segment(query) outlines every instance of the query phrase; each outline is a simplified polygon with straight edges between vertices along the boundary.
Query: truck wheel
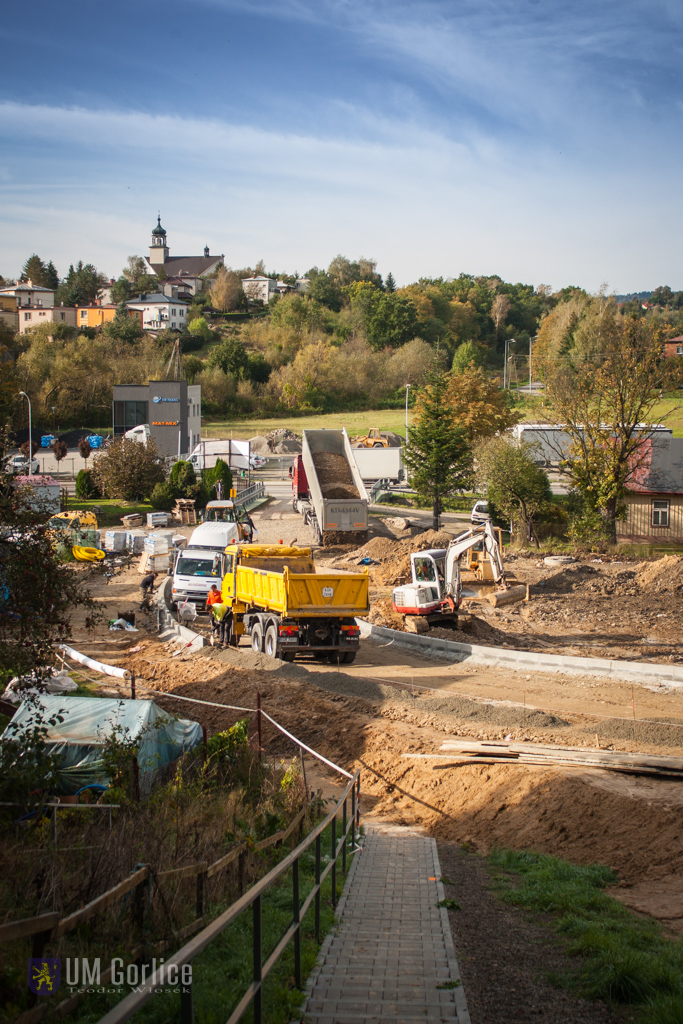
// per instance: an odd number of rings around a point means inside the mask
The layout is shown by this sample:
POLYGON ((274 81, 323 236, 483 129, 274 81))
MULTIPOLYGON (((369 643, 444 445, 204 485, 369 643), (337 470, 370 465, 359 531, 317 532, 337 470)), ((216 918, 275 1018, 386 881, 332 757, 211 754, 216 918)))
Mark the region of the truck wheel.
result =
POLYGON ((273 624, 270 624, 266 630, 264 646, 265 653, 272 658, 277 658, 278 650, 278 636, 276 628, 273 624))
POLYGON ((295 651, 289 651, 287 652, 282 652, 281 657, 282 661, 287 662, 293 662, 295 658, 295 651))
POLYGON ((252 651, 256 653, 261 653, 263 649, 263 639, 261 625, 255 624, 251 631, 251 641, 252 651))
POLYGON ((380 442, 376 442, 371 446, 374 448, 382 448, 385 446, 380 442))
POLYGON ((357 651, 348 651, 343 653, 340 659, 341 663, 350 664, 354 662, 357 655, 357 651))

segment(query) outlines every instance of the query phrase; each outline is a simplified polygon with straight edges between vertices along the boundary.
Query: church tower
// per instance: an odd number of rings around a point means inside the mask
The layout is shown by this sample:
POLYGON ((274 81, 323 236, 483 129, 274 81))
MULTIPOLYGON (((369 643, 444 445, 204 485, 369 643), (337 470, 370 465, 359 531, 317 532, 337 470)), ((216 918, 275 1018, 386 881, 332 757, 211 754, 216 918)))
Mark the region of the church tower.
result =
POLYGON ((161 225, 159 215, 156 227, 152 230, 152 239, 150 247, 149 263, 156 269, 161 269, 168 258, 169 254, 169 250, 166 244, 166 232, 161 225))

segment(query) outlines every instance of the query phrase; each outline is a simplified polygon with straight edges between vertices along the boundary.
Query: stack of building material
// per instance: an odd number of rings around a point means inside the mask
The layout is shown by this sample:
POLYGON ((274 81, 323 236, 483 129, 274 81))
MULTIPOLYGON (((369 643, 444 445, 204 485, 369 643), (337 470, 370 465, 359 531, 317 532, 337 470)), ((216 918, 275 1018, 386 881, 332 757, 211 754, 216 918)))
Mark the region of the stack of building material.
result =
POLYGON ((138 513, 122 516, 121 519, 123 526, 129 529, 142 526, 144 521, 142 514, 138 513))
POLYGON ((498 741, 481 741, 466 739, 449 739, 441 745, 439 754, 414 755, 406 754, 405 757, 432 759, 440 763, 433 766, 440 769, 463 764, 477 764, 486 765, 500 763, 515 765, 538 765, 549 767, 595 768, 637 774, 683 779, 683 758, 617 751, 609 751, 599 748, 581 748, 498 741))
POLYGON ((115 530, 110 529, 105 531, 104 542, 104 550, 110 552, 120 552, 124 550, 126 545, 126 535, 125 531, 115 530))
POLYGON ((157 511, 155 512, 147 513, 147 526, 151 528, 162 527, 168 526, 169 513, 157 511))
POLYGON ((185 499, 177 498, 175 507, 172 511, 175 518, 179 520, 184 525, 196 525, 197 521, 194 499, 185 499))

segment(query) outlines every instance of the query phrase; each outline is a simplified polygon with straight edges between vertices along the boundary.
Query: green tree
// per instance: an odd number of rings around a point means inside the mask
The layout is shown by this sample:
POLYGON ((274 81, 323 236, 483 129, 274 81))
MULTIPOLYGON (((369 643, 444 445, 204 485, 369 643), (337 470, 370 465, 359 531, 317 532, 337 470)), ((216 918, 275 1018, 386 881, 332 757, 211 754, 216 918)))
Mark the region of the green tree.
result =
POLYGON ((51 259, 46 266, 44 278, 45 283, 44 286, 56 290, 59 285, 59 276, 56 267, 51 259))
POLYGON ((438 531, 445 500, 455 491, 467 485, 471 476, 472 464, 471 452, 464 428, 453 424, 451 411, 447 399, 449 376, 443 373, 433 372, 427 375, 425 385, 417 394, 415 424, 408 429, 409 443, 404 450, 404 460, 410 472, 410 479, 420 498, 428 500, 433 510, 433 529, 438 531))
POLYGON ((163 463, 155 444, 151 439, 145 444, 122 437, 116 439, 104 453, 94 458, 92 473, 96 484, 106 498, 121 498, 125 500, 142 500, 150 495, 155 485, 164 481, 163 463))
POLYGON ((550 484, 547 474, 533 459, 533 446, 502 436, 494 436, 481 441, 475 448, 478 483, 486 490, 488 500, 504 519, 515 524, 519 538, 527 542, 533 540, 539 545, 533 525, 552 507, 552 496, 550 484))
POLYGON ((341 287, 333 280, 327 272, 314 268, 308 273, 309 281, 309 287, 307 293, 308 298, 336 312, 341 311, 343 298, 341 287))
POLYGON ((562 464, 588 508, 595 510, 603 519, 606 538, 616 544, 616 524, 623 511, 624 493, 630 481, 651 464, 658 416, 653 415, 663 392, 675 391, 683 385, 683 368, 679 359, 661 359, 661 332, 657 325, 642 319, 625 319, 619 315, 614 304, 604 300, 593 302, 590 313, 574 332, 571 346, 548 367, 546 388, 555 410, 572 440, 569 452, 562 464))
POLYGON ((132 298, 133 292, 130 281, 124 276, 120 276, 111 288, 111 301, 117 304, 124 303, 128 301, 132 298))
POLYGON ((74 608, 82 604, 91 609, 92 603, 72 567, 58 560, 50 530, 45 525, 49 513, 46 508, 36 507, 34 496, 23 488, 15 488, 8 477, 0 477, 0 575, 0 675, 7 682, 12 675, 22 675, 35 670, 40 677, 48 672, 54 661, 54 650, 58 644, 67 641, 71 634, 74 608))
POLYGON ((475 342, 470 340, 459 345, 454 354, 452 364, 452 369, 455 374, 465 370, 471 366, 479 366, 483 365, 484 359, 484 354, 481 348, 475 342))
POLYGON ((188 325, 188 329, 189 333, 196 337, 201 338, 204 342, 212 339, 213 335, 204 316, 200 316, 191 320, 188 325))
POLYGON ((396 287, 395 280, 391 272, 389 272, 384 283, 385 291, 390 294, 396 292, 396 287))
POLYGON ((248 378, 249 357, 241 340, 236 335, 230 335, 212 349, 206 361, 207 368, 219 367, 224 373, 229 374, 236 380, 248 378))
POLYGON ((136 342, 143 336, 143 330, 138 315, 131 316, 124 300, 118 306, 113 320, 112 320, 102 326, 102 336, 128 343, 136 342))
POLYGON ((216 496, 218 483, 221 482, 222 488, 223 499, 227 499, 230 495, 232 484, 232 473, 229 467, 222 459, 218 458, 214 467, 209 468, 205 472, 205 483, 207 494, 212 498, 216 496))
POLYGON ((196 356, 192 355, 184 355, 182 358, 182 364, 185 377, 190 384, 194 383, 196 376, 203 370, 205 365, 203 360, 196 356))
POLYGON ((71 306, 84 305, 94 302, 100 289, 106 284, 106 278, 91 264, 84 264, 81 260, 75 267, 71 265, 65 278, 60 284, 55 297, 55 302, 71 306))
POLYGON ((22 269, 20 281, 24 283, 30 280, 35 285, 45 287, 44 283, 47 270, 46 266, 40 257, 34 253, 27 260, 22 269))

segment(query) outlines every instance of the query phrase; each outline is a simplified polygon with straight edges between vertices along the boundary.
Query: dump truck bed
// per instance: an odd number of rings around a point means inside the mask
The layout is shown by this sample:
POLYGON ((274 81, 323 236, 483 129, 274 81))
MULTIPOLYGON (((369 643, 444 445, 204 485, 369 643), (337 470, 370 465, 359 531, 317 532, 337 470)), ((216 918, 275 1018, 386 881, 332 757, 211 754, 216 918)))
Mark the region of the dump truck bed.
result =
POLYGON ((309 549, 287 548, 280 546, 239 545, 226 548, 226 556, 232 555, 232 570, 225 575, 223 586, 223 595, 244 605, 275 612, 284 617, 352 617, 366 614, 369 607, 369 588, 367 571, 357 573, 340 571, 315 572, 309 549))

